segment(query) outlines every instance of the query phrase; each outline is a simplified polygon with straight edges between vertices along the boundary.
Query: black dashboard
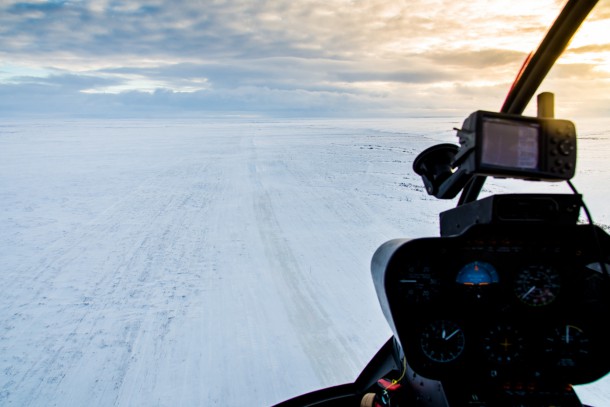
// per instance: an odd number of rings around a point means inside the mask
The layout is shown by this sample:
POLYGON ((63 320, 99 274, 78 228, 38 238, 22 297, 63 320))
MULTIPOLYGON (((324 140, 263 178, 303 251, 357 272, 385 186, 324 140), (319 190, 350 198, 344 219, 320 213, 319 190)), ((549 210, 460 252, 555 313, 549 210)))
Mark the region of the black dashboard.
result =
POLYGON ((610 246, 608 236, 599 228, 588 225, 474 225, 459 236, 417 239, 413 240, 401 239, 391 240, 380 247, 373 257, 372 266, 373 277, 382 309, 403 351, 410 368, 419 375, 430 379, 455 383, 491 383, 507 389, 521 389, 534 388, 542 383, 579 384, 591 382, 608 374, 610 363, 610 346, 606 325, 610 316, 609 279, 600 260, 610 263, 600 250, 610 246))

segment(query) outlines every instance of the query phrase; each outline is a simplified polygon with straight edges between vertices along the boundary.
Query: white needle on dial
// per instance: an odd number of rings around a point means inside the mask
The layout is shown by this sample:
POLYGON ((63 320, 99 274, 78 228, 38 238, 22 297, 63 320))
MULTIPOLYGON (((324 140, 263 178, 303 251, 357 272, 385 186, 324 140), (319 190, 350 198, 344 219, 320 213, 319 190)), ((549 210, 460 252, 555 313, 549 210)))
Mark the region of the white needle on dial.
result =
POLYGON ((521 298, 523 299, 527 297, 530 294, 536 289, 536 286, 532 286, 521 298))
MULTIPOLYGON (((458 333, 459 329, 457 329, 453 331, 449 336, 445 337, 445 340, 449 340, 452 337, 458 333)), ((443 333, 444 335, 444 332, 443 333)))

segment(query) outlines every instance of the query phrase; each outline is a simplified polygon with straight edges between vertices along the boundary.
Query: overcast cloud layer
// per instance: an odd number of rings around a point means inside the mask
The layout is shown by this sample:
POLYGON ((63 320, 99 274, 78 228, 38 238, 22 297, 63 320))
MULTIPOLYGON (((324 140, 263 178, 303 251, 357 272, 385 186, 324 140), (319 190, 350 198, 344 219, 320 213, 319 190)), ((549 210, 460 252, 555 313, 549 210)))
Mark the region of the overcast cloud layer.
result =
MULTIPOLYGON (((0 0, 0 111, 3 116, 50 114, 76 116, 124 116, 242 114, 293 116, 381 116, 462 115, 478 108, 497 110, 525 56, 537 46, 547 28, 559 12, 564 2, 554 0, 457 2, 427 0, 389 1, 302 0, 250 1, 105 1, 40 1, 20 2, 0 0)), ((569 94, 567 108, 584 110, 584 93, 609 107, 610 47, 607 35, 594 34, 610 32, 610 5, 601 1, 592 17, 591 29, 583 34, 583 42, 575 41, 563 64, 550 77, 554 92, 569 94)))

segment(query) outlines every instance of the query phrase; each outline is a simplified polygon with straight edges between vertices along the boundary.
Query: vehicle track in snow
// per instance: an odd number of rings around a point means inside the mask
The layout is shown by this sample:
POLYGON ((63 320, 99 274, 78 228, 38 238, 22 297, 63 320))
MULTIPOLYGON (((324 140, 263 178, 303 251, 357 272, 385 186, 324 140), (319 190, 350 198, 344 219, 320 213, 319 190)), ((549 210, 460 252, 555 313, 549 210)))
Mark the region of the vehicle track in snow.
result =
MULTIPOLYGON (((341 378, 360 367, 348 340, 341 346, 331 339, 340 334, 316 296, 315 275, 305 279, 288 238, 291 222, 279 225, 275 211, 283 211, 277 200, 282 183, 300 184, 304 177, 292 178, 289 172, 260 175, 255 168, 268 164, 269 153, 255 143, 253 135, 225 132, 223 140, 205 135, 199 141, 208 147, 186 145, 186 150, 178 150, 169 134, 152 139, 158 156, 165 150, 180 152, 165 164, 141 171, 146 177, 129 181, 130 189, 96 211, 97 215, 40 249, 31 260, 10 271, 12 277, 3 279, 6 293, 0 305, 2 379, 0 383, 0 402, 9 405, 192 405, 196 404, 245 405, 248 398, 239 387, 229 386, 227 382, 249 383, 252 400, 271 403, 301 390, 294 376, 308 377, 309 386, 323 385, 341 378)), ((323 216, 314 203, 301 216, 313 218, 323 216)), ((69 176, 58 193, 71 194, 70 185, 77 183, 69 176)), ((272 156, 273 163, 286 166, 285 157, 272 156)), ((109 169, 112 156, 99 167, 109 169)), ((57 157, 45 152, 43 157, 53 161, 57 157)))
MULTIPOLYGON (((35 265, 15 273, 18 278, 6 289, 9 296, 2 311, 3 316, 11 315, 12 310, 19 310, 2 323, 6 329, 2 337, 3 355, 14 353, 13 361, 30 368, 9 374, 3 393, 22 392, 24 405, 37 405, 43 400, 63 400, 62 394, 77 387, 77 394, 70 397, 77 404, 90 404, 91 399, 102 405, 113 405, 117 399, 116 388, 121 386, 134 352, 134 345, 147 323, 150 332, 164 332, 180 304, 174 296, 186 298, 200 289, 200 276, 179 277, 173 273, 188 270, 182 263, 192 261, 201 243, 192 238, 197 235, 190 230, 191 222, 199 223, 194 214, 203 213, 208 202, 212 199, 213 189, 176 184, 185 177, 173 171, 158 173, 64 241, 57 242, 47 249, 35 265), (82 387, 83 377, 96 377, 95 383, 87 383, 89 389, 82 387), (28 389, 31 384, 39 381, 45 384, 28 389), (31 352, 42 343, 43 352, 31 352), (150 319, 160 326, 150 329, 150 319)), ((189 174, 188 180, 199 179, 206 169, 187 166, 181 169, 189 174)))

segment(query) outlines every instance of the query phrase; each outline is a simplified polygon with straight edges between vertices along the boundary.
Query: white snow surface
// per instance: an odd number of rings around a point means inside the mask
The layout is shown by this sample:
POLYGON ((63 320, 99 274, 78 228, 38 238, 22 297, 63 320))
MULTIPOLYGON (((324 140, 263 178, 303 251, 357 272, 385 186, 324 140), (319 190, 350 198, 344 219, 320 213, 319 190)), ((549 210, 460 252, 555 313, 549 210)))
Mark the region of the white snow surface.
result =
MULTIPOLYGON (((379 245, 392 238, 438 236, 438 213, 455 206, 455 201, 440 201, 428 196, 411 168, 414 157, 425 148, 441 142, 457 142, 452 127, 460 127, 462 119, 347 120, 267 120, 237 117, 228 119, 120 121, 4 121, 0 126, 0 406, 269 406, 302 393, 353 380, 391 333, 377 301, 369 269, 371 256, 379 245)), ((581 123, 579 174, 574 181, 584 194, 597 222, 610 224, 608 168, 609 136, 607 122, 581 123)), ((601 407, 610 405, 610 377, 577 389, 583 402, 601 407)), ((485 194, 542 190, 539 182, 488 182, 485 194)), ((569 192, 563 183, 545 186, 556 192, 569 192)))

